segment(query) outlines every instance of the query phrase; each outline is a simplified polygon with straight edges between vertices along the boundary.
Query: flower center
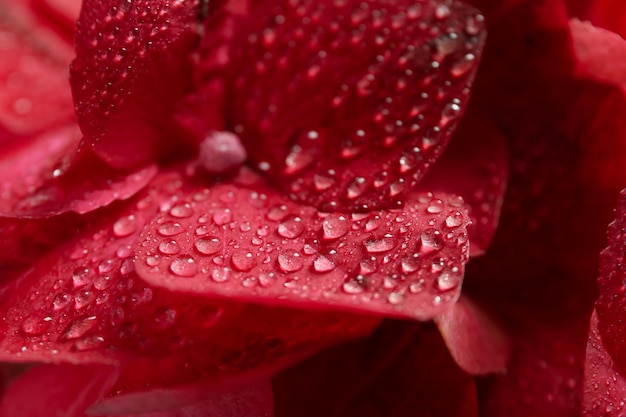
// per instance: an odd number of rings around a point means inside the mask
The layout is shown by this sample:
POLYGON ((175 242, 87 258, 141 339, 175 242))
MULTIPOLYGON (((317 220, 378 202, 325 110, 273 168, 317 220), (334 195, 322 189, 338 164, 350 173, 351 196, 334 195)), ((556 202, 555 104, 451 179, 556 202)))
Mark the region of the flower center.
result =
POLYGON ((246 160, 247 156, 246 151, 238 136, 230 132, 222 131, 214 131, 209 133, 200 145, 199 158, 199 163, 203 168, 212 173, 222 173, 233 170, 238 167, 246 160))

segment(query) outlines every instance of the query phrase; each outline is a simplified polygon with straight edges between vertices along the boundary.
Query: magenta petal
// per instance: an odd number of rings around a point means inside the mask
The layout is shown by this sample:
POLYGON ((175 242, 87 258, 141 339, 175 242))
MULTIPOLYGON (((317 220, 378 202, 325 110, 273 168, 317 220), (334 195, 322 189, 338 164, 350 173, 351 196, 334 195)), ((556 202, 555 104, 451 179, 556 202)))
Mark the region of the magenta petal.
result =
POLYGON ((103 414, 123 417, 127 415, 139 417, 273 417, 273 400, 272 387, 269 380, 261 380, 248 385, 232 387, 222 387, 208 386, 199 384, 167 390, 156 389, 141 393, 128 395, 122 400, 118 398, 101 402, 89 410, 90 414, 103 414))
POLYGON ((435 321, 452 356, 460 367, 469 373, 478 375, 482 374, 497 373, 505 371, 511 354, 511 342, 504 332, 491 318, 466 296, 462 296, 452 307, 449 311, 436 318, 435 321))
POLYGON ((483 18, 476 10, 460 2, 440 2, 436 0, 402 1, 377 0, 373 1, 348 0, 340 2, 269 2, 252 5, 249 18, 240 20, 235 30, 227 76, 230 80, 226 112, 229 128, 240 135, 254 165, 271 177, 273 183, 299 201, 329 211, 347 212, 396 207, 441 154, 464 111, 485 38, 483 18))
POLYGON ((189 87, 191 82, 190 61, 189 55, 198 40, 199 10, 197 1, 176 1, 164 3, 156 0, 141 0, 130 2, 111 0, 89 0, 84 2, 77 28, 76 39, 77 59, 72 63, 71 80, 79 122, 87 143, 100 158, 116 168, 132 168, 162 155, 164 151, 173 145, 170 133, 173 110, 177 101, 189 87))
POLYGON ((591 320, 587 350, 583 398, 583 408, 582 417, 616 416, 623 411, 625 406, 624 401, 626 397, 626 380, 617 368, 603 345, 598 328, 598 317, 594 311, 591 320))
POLYGON ((11 383, 4 395, 0 407, 0 417, 15 417, 19 416, 40 417, 60 416, 67 417, 85 417, 84 410, 103 397, 110 388, 117 377, 117 372, 115 368, 101 365, 41 365, 29 370, 11 383))
POLYGON ((321 213, 310 207, 300 205, 276 193, 255 176, 251 184, 220 184, 185 196, 168 212, 158 215, 143 232, 136 251, 136 266, 138 274, 149 283, 177 291, 278 305, 292 305, 303 308, 330 307, 427 320, 446 310, 458 297, 468 250, 466 227, 469 220, 461 199, 445 195, 424 194, 418 201, 406 204, 403 209, 348 215, 321 213))
POLYGON ((450 356, 438 332, 432 326, 390 321, 384 323, 372 337, 364 341, 331 348, 315 357, 277 376, 274 380, 277 417, 338 417, 349 416, 372 417, 406 417, 425 416, 448 417, 478 417, 478 405, 473 378, 458 368, 450 356))

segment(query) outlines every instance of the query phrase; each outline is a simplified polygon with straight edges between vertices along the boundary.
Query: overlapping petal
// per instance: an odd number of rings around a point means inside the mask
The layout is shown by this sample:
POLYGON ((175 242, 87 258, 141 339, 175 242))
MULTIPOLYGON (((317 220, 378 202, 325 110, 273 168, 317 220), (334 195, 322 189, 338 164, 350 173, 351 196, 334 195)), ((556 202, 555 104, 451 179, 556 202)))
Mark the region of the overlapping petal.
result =
POLYGON ((228 128, 240 135, 253 165, 270 177, 272 183, 297 200, 330 211, 366 211, 399 206, 445 148, 464 110, 485 37, 483 18, 476 10, 460 2, 441 2, 428 0, 398 2, 382 0, 367 2, 349 0, 344 2, 264 2, 252 5, 248 19, 240 19, 230 49, 225 114, 228 128))

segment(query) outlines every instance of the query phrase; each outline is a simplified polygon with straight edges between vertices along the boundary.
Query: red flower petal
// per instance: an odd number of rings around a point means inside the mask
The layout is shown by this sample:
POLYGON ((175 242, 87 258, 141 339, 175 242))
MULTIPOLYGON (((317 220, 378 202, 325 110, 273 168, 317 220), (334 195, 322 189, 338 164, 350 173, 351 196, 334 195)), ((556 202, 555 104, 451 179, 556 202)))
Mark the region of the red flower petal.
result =
POLYGON ((81 0, 31 0, 31 7, 46 18, 55 23, 61 32, 69 36, 72 36, 74 32, 75 23, 79 15, 80 9, 82 2, 81 0))
MULTIPOLYGON (((146 413, 170 393, 154 391, 146 401, 135 404, 135 409, 140 415, 134 414, 115 417, 230 417, 272 417, 274 413, 274 400, 272 392, 272 386, 269 380, 265 380, 247 386, 224 389, 200 387, 189 388, 185 391, 180 391, 178 400, 184 400, 191 394, 196 401, 191 402, 170 411, 154 412, 146 413)), ((90 409, 90 413, 99 413, 105 411, 99 406, 90 409)))
POLYGON ((375 0, 367 2, 350 0, 341 2, 273 2, 253 5, 248 19, 238 23, 235 39, 230 47, 231 61, 228 67, 227 126, 240 135, 255 166, 268 173, 274 183, 298 201, 322 207, 324 211, 363 211, 397 206, 404 199, 403 193, 413 188, 444 149, 464 109, 485 36, 482 17, 473 9, 459 2, 375 0))
POLYGON ((598 327, 601 335, 603 344, 613 360, 618 370, 622 372, 626 369, 626 352, 623 348, 626 342, 626 289, 623 282, 626 277, 626 271, 624 267, 626 248, 626 207, 626 189, 620 195, 614 222, 610 224, 608 229, 609 247, 602 252, 601 257, 600 277, 598 279, 598 284, 600 291, 600 296, 596 305, 599 323, 598 327))
POLYGON ((470 374, 484 374, 501 372, 505 370, 510 357, 511 345, 509 338, 490 317, 467 297, 461 297, 452 307, 449 311, 434 319, 452 356, 460 367, 470 374))
POLYGON ((132 2, 89 0, 84 2, 77 28, 76 41, 77 58, 72 65, 71 80, 80 125, 87 143, 99 157, 112 166, 119 168, 131 168, 152 160, 173 144, 168 133, 175 103, 188 88, 191 81, 189 55, 198 40, 198 22, 199 10, 197 1, 176 1, 164 3, 156 0, 141 0, 132 2))
MULTIPOLYGON (((593 25, 606 29, 626 37, 626 4, 619 0, 569 0, 568 5, 574 16, 586 21, 590 21, 593 25)), ((612 62, 617 62, 617 60, 612 60, 612 62)))
POLYGON ((447 193, 463 196, 466 203, 469 207, 469 212, 472 222, 468 229, 470 241, 470 255, 475 256, 482 255, 489 245, 495 233, 499 220, 508 178, 508 169, 509 159, 504 138, 493 122, 478 109, 471 107, 461 122, 449 146, 437 162, 416 188, 418 190, 447 193))
POLYGON ((124 172, 116 171, 94 157, 89 151, 80 153, 70 162, 80 137, 75 125, 58 130, 50 131, 11 153, 6 152, 4 158, 0 160, 0 215, 12 217, 47 217, 70 211, 85 213, 107 205, 116 200, 128 199, 145 186, 156 174, 156 165, 143 167, 133 172, 124 172))
POLYGON ((311 359, 277 376, 274 381, 277 417, 337 417, 341 416, 386 417, 432 416, 443 417, 472 417, 478 415, 476 393, 473 379, 457 367, 448 352, 437 331, 430 326, 398 322, 385 322, 373 337, 363 342, 350 344, 330 349, 311 359))
POLYGON ((468 250, 466 227, 469 221, 461 199, 444 195, 424 194, 417 202, 409 203, 402 209, 353 215, 323 214, 308 206, 301 206, 278 194, 255 177, 245 184, 219 185, 187 195, 171 210, 156 217, 141 236, 136 254, 137 273, 151 284, 179 291, 274 304, 287 304, 302 307, 333 306, 351 310, 374 312, 395 316, 429 319, 447 309, 458 297, 468 250))
POLYGON ((617 368, 603 345, 598 327, 598 318, 595 312, 592 316, 587 347, 582 416, 587 417, 614 416, 624 410, 626 394, 626 380, 617 368))
POLYGON ((113 207, 107 212, 99 213, 99 220, 81 235, 61 246, 3 288, 0 312, 5 319, 1 324, 0 357, 7 361, 16 361, 127 362, 124 373, 115 388, 116 392, 127 392, 148 387, 170 386, 204 379, 237 378, 253 374, 268 374, 329 344, 367 334, 380 319, 327 312, 311 313, 209 300, 146 286, 134 273, 133 247, 142 228, 161 209, 167 209, 180 195, 186 193, 184 182, 175 174, 163 174, 126 208, 113 207))
POLYGON ((59 416, 68 417, 84 417, 84 410, 104 395, 110 388, 117 377, 116 368, 99 365, 85 365, 81 366, 65 365, 41 365, 29 370, 14 381, 8 388, 0 405, 0 417, 14 417, 18 416, 39 417, 59 416))
POLYGON ((9 4, 2 4, 0 10, 0 35, 3 39, 0 43, 0 96, 0 145, 5 149, 10 144, 26 141, 31 136, 37 134, 50 127, 60 127, 72 122, 74 118, 71 94, 67 84, 68 68, 72 55, 71 49, 44 26, 37 26, 38 22, 23 9, 23 5, 16 1, 9 4))

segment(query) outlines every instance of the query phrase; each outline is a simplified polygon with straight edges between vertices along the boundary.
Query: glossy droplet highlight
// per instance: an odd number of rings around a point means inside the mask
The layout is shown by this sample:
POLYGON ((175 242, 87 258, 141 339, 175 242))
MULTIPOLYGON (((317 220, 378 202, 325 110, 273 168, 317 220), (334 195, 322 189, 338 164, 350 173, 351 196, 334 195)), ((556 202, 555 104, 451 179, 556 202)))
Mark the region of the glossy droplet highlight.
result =
POLYGON ((301 218, 296 216, 288 216, 280 223, 277 229, 278 234, 283 237, 292 239, 300 236, 303 232, 305 228, 301 218))
POLYGON ((383 237, 366 240, 364 243, 366 250, 370 253, 378 253, 385 252, 389 251, 394 248, 396 244, 396 240, 393 235, 389 234, 385 234, 383 237))
POLYGON ((348 220, 344 215, 336 214, 331 214, 324 220, 322 226, 324 239, 331 240, 337 239, 347 234, 350 229, 351 224, 348 220))
POLYGON ((184 230, 183 226, 179 223, 169 221, 171 222, 166 222, 162 224, 157 228, 157 232, 162 236, 168 237, 177 235, 183 232, 184 230))
POLYGON ((138 226, 134 215, 131 215, 120 218, 113 224, 113 232, 116 236, 120 237, 124 237, 129 235, 133 233, 137 230, 138 226))
POLYGON ((196 261, 192 257, 188 256, 180 256, 172 261, 170 265, 170 271, 175 275, 182 277, 191 277, 195 276, 198 272, 198 267, 196 261))
POLYGON ((247 251, 242 250, 238 250, 233 253, 231 259, 231 263, 236 270, 244 272, 250 271, 256 264, 256 260, 253 254, 247 251))
POLYGON ((304 265, 304 260, 302 256, 297 252, 293 250, 287 250, 279 255, 277 260, 280 268, 283 272, 289 273, 298 271, 302 269, 304 265))
POLYGON ((194 245, 195 249, 202 254, 206 255, 210 255, 218 253, 222 250, 222 244, 220 239, 216 237, 211 237, 195 240, 194 245))

